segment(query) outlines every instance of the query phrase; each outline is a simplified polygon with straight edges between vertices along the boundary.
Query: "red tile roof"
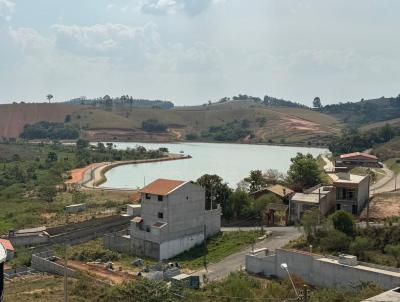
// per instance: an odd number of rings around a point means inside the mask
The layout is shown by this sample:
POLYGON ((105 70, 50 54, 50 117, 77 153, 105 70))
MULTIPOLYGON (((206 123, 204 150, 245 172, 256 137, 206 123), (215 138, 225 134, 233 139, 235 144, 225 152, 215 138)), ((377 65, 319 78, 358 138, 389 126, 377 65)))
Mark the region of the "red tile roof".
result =
POLYGON ((175 180, 163 179, 158 179, 143 188, 138 192, 143 193, 147 193, 157 195, 167 195, 180 186, 185 183, 187 182, 183 181, 175 180))
POLYGON ((13 251, 14 251, 14 248, 12 244, 9 240, 4 239, 0 239, 0 244, 2 244, 6 250, 13 251))
POLYGON ((340 158, 343 159, 348 158, 355 157, 359 156, 368 158, 377 160, 378 158, 375 156, 367 153, 359 152, 352 152, 354 153, 344 154, 340 155, 340 158))

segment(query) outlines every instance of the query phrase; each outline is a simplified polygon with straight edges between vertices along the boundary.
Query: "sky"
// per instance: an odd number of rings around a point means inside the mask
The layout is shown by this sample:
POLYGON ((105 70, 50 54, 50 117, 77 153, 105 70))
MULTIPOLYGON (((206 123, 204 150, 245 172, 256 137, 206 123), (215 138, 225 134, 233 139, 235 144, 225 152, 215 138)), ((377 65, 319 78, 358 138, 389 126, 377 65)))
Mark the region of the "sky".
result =
POLYGON ((394 0, 160 0, 0 0, 0 103, 45 101, 45 96, 50 93, 54 95, 54 102, 82 96, 92 97, 130 95, 136 98, 171 100, 177 105, 195 105, 242 93, 262 97, 266 95, 297 101, 311 106, 314 97, 319 96, 323 104, 358 100, 386 96, 397 96, 400 92, 400 17, 400 1, 394 0))

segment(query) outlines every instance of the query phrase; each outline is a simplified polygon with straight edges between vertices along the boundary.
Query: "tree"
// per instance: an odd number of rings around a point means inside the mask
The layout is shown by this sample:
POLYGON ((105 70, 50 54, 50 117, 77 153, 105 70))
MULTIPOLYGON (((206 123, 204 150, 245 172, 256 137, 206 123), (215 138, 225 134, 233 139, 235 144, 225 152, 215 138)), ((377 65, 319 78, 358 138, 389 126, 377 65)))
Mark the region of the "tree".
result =
POLYGON ((380 129, 379 133, 381 137, 382 137, 384 142, 386 142, 390 140, 394 137, 395 133, 395 132, 391 126, 390 124, 386 124, 380 129))
POLYGON ((268 193, 268 194, 262 196, 258 198, 254 201, 253 208, 254 212, 261 215, 262 212, 268 204, 278 203, 282 203, 282 200, 272 193, 268 193))
POLYGON ((217 204, 221 204, 222 208, 223 215, 226 216, 227 214, 226 202, 228 198, 231 193, 231 190, 226 183, 224 183, 222 178, 217 175, 206 174, 197 179, 197 183, 202 186, 205 190, 206 196, 206 202, 205 209, 211 209, 211 203, 214 209, 217 204))
POLYGON ((57 193, 57 191, 55 187, 51 186, 43 186, 39 188, 38 193, 39 197, 48 202, 52 202, 57 193))
POLYGON ((319 97, 315 97, 313 101, 313 107, 316 108, 320 109, 322 106, 321 101, 319 97))
POLYGON ((386 245, 384 249, 385 253, 386 253, 394 257, 397 263, 397 267, 400 267, 400 244, 394 244, 396 245, 389 244, 387 245, 386 245))
POLYGON ((320 239, 320 246, 322 250, 330 251, 343 252, 347 252, 351 241, 351 238, 344 233, 336 229, 334 229, 329 231, 326 235, 320 239))
POLYGON ((251 170, 250 173, 249 177, 247 177, 243 180, 249 184, 249 189, 250 193, 256 192, 257 191, 265 187, 267 183, 267 182, 263 175, 261 170, 251 170))
POLYGON ((321 174, 316 159, 310 154, 305 155, 301 153, 297 153, 296 157, 291 159, 292 164, 290 166, 288 173, 288 180, 289 184, 294 188, 292 189, 299 191, 305 188, 313 187, 314 186, 321 182, 321 174))
POLYGON ((88 140, 82 139, 78 139, 76 143, 77 148, 80 149, 84 149, 88 148, 90 144, 88 140))
POLYGON ((142 122, 142 129, 148 132, 164 132, 166 131, 168 127, 163 123, 162 123, 156 119, 149 119, 142 122))
POLYGON ((302 217, 300 221, 300 224, 303 228, 304 232, 305 233, 307 242, 310 243, 316 238, 317 228, 319 226, 320 222, 320 214, 318 209, 314 209, 312 210, 307 210, 304 212, 302 217))
POLYGON ((51 94, 49 94, 45 97, 47 98, 49 103, 50 103, 51 99, 53 99, 54 96, 51 94))
POLYGON ((277 170, 278 169, 269 169, 264 172, 264 177, 268 183, 270 183, 275 184, 279 182, 283 182, 285 178, 285 175, 277 170))
POLYGON ((349 236, 353 236, 355 232, 355 222, 353 216, 349 213, 345 211, 341 210, 340 210, 338 211, 337 211, 331 215, 330 216, 331 222, 332 220, 333 225, 336 230, 340 231, 349 236))
POLYGON ((47 158, 47 162, 52 163, 52 162, 56 162, 58 159, 57 153, 53 151, 52 151, 48 153, 47 158))
POLYGON ((365 251, 371 249, 372 245, 371 241, 368 238, 360 236, 357 236, 354 241, 350 244, 350 251, 352 254, 358 256, 356 257, 364 258, 365 254, 365 251))
POLYGON ((175 297, 170 291, 168 286, 166 282, 160 281, 156 281, 150 280, 146 278, 142 278, 131 282, 126 282, 120 285, 114 286, 109 292, 108 299, 107 301, 119 302, 134 301, 161 302, 170 302, 175 301, 175 297))
POLYGON ((229 195, 226 207, 226 211, 230 214, 229 218, 232 217, 235 219, 240 218, 246 217, 252 214, 252 206, 253 200, 249 195, 248 193, 242 190, 238 189, 229 195))

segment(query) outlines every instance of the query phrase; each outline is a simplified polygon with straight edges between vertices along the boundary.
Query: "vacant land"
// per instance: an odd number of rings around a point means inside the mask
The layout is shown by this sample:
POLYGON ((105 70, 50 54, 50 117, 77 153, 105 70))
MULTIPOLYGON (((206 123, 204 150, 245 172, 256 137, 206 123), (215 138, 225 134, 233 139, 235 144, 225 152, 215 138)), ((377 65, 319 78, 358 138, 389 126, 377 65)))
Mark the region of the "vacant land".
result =
MULTIPOLYGON (((34 276, 15 279, 11 281, 6 282, 5 287, 5 302, 23 301, 26 302, 44 302, 63 301, 63 278, 49 275, 38 275, 34 276)), ((77 301, 76 299, 72 299, 72 301, 77 301)))
MULTIPOLYGON (((232 254, 239 251, 245 247, 255 243, 261 240, 264 234, 259 231, 237 231, 233 232, 228 232, 220 233, 212 237, 207 240, 207 263, 215 263, 232 254)), ((199 245, 184 253, 172 259, 172 261, 180 263, 184 268, 195 269, 204 265, 204 257, 205 249, 204 245, 199 245)))
POLYGON ((0 105, 0 137, 18 137, 26 124, 33 124, 41 121, 60 122, 64 122, 66 116, 72 114, 72 112, 77 111, 81 108, 80 106, 67 104, 55 104, 38 103, 34 104, 14 104, 0 105))
MULTIPOLYGON (((370 202, 369 211, 369 219, 377 221, 383 221, 388 218, 395 217, 400 217, 400 203, 399 201, 400 197, 400 193, 383 193, 374 196, 370 202)), ((365 220, 367 217, 367 209, 364 209, 360 216, 361 219, 365 220)))
MULTIPOLYGON (((307 109, 298 108, 268 107, 253 101, 233 101, 220 104, 214 104, 201 106, 179 107, 171 109, 143 108, 114 108, 107 110, 87 106, 60 104, 24 104, 4 105, 0 106, 0 129, 4 129, 0 136, 6 137, 18 137, 25 124, 31 124, 42 121, 63 122, 68 114, 68 124, 82 130, 82 135, 86 138, 93 140, 115 140, 168 141, 185 140, 188 134, 197 136, 196 140, 210 140, 210 136, 203 136, 210 131, 210 127, 225 127, 232 124, 245 125, 246 130, 252 135, 241 137, 233 141, 253 142, 303 144, 325 144, 328 136, 339 132, 341 128, 341 123, 333 117, 307 109), (167 126, 167 132, 148 132, 142 130, 142 123, 150 119, 154 119, 167 126)), ((230 137, 225 138, 232 141, 230 137)))
POLYGON ((385 161, 392 158, 400 158, 400 137, 396 137, 386 143, 380 145, 375 147, 373 151, 374 154, 378 156, 381 160, 385 161))

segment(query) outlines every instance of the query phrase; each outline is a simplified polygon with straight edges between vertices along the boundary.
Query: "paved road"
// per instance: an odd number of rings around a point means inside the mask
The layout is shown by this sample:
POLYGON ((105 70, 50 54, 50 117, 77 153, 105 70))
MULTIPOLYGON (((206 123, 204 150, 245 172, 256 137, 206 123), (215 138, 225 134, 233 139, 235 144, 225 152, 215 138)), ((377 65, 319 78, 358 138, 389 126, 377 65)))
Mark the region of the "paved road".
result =
MULTIPOLYGON (((396 185, 400 183, 400 175, 397 176, 397 180, 395 180, 395 176, 392 170, 390 170, 385 164, 382 169, 384 170, 385 176, 380 179, 379 181, 374 184, 371 185, 370 190, 370 196, 374 196, 372 195, 380 193, 389 192, 395 190, 396 185)), ((326 164, 323 169, 328 172, 335 170, 333 164, 325 155, 321 155, 326 164)), ((329 174, 327 175, 331 175, 333 174, 329 174)))
MULTIPOLYGON (((207 276, 208 280, 215 280, 223 278, 227 276, 232 272, 237 271, 245 267, 245 255, 252 251, 252 247, 247 247, 241 251, 231 255, 227 257, 221 261, 217 263, 209 265, 207 273, 204 269, 192 274, 202 277, 203 273, 207 276)), ((301 233, 297 227, 267 227, 269 228, 264 228, 264 230, 273 232, 270 236, 262 241, 255 244, 254 248, 257 249, 263 248, 267 248, 271 250, 274 250, 283 246, 291 240, 296 239, 301 233)), ((223 228, 222 231, 232 231, 239 230, 239 228, 223 228)), ((254 228, 240 228, 241 231, 246 229, 250 230, 254 228)))
POLYGON ((324 170, 327 172, 335 171, 334 170, 334 165, 331 160, 329 160, 325 154, 320 155, 325 162, 324 170))
POLYGON ((386 175, 375 184, 371 186, 370 191, 370 195, 375 195, 373 194, 388 192, 398 189, 398 185, 400 184, 400 175, 396 175, 389 169, 384 165, 383 169, 385 170, 386 175))

